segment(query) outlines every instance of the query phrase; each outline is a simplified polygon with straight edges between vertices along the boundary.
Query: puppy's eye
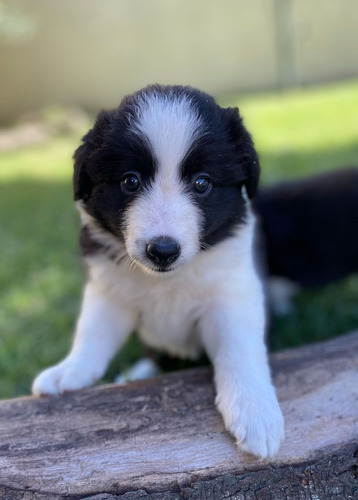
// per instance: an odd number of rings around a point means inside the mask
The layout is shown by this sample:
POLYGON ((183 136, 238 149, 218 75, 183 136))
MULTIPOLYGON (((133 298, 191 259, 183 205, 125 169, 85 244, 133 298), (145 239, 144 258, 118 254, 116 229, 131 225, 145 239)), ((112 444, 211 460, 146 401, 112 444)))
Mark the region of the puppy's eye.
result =
POLYGON ((208 194, 210 191, 212 186, 212 182, 209 176, 201 174, 195 179, 194 184, 193 186, 196 193, 201 194, 208 194))
POLYGON ((140 190, 141 185, 138 176, 134 174, 127 174, 123 179, 121 183, 121 187, 124 192, 130 193, 134 193, 140 190))

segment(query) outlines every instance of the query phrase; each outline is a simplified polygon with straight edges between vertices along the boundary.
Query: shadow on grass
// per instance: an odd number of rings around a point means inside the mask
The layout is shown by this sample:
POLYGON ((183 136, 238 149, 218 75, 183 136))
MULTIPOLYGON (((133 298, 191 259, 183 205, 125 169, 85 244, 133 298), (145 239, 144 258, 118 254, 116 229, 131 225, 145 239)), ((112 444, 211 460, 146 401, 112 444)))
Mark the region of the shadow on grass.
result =
POLYGON ((82 280, 81 267, 77 246, 77 221, 71 198, 71 189, 70 182, 42 182, 31 179, 23 179, 0 185, 0 222, 2 241, 0 276, 0 298, 2 306, 0 313, 0 393, 1 397, 10 396, 28 393, 32 378, 39 368, 58 360, 66 350, 69 343, 72 326, 78 307, 82 280))

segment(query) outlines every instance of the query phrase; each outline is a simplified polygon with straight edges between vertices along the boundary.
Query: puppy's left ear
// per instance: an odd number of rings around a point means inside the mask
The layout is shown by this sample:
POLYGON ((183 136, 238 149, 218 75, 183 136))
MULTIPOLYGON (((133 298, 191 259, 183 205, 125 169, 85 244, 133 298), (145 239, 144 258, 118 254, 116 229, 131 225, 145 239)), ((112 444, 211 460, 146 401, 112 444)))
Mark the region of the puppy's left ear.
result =
POLYGON ((238 170, 237 174, 238 178, 238 182, 242 182, 245 186, 250 199, 253 198, 257 190, 260 173, 260 166, 259 159, 252 140, 251 136, 245 127, 238 108, 221 108, 224 121, 227 128, 230 140, 233 144, 238 157, 238 170))
POLYGON ((74 199, 87 202, 91 195, 94 184, 90 174, 90 168, 91 158, 94 152, 100 150, 105 140, 107 133, 111 126, 113 112, 109 111, 101 111, 98 116, 92 129, 89 130, 82 139, 82 143, 74 153, 74 174, 73 178, 74 192, 74 199))

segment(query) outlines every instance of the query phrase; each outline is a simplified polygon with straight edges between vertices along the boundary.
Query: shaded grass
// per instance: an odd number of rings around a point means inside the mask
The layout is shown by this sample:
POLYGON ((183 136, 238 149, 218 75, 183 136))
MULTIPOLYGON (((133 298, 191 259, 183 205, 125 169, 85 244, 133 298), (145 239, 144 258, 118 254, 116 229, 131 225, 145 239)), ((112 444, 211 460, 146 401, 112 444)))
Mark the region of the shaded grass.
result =
POLYGON ((0 220, 2 239, 2 249, 0 277, 0 298, 1 302, 0 319, 0 395, 5 396, 29 392, 29 384, 38 366, 54 360, 59 354, 63 355, 68 341, 68 334, 73 328, 72 322, 78 306, 78 298, 82 281, 80 264, 75 236, 77 223, 71 199, 71 190, 69 181, 55 183, 41 182, 30 179, 24 179, 20 181, 12 181, 0 186, 0 220))
MULTIPOLYGON (((77 245, 78 221, 72 201, 71 175, 72 171, 72 155, 81 138, 80 134, 52 138, 45 145, 27 148, 0 155, 0 220, 1 238, 0 295, 0 397, 9 397, 28 393, 32 379, 39 370, 58 361, 68 350, 79 307, 84 278, 77 245)), ((343 85, 262 96, 244 97, 238 101, 246 123, 253 135, 261 158, 264 183, 301 176, 350 164, 358 166, 358 82, 343 85)), ((274 348, 296 345, 300 343, 324 339, 357 327, 358 323, 358 279, 353 277, 322 290, 306 291, 298 295, 295 301, 295 311, 283 318, 276 318, 273 323, 272 344, 274 348)), ((115 360, 108 374, 109 381, 119 369, 131 363, 140 353, 137 343, 132 340, 115 360)), ((236 99, 220 100, 225 105, 235 105, 236 99)))

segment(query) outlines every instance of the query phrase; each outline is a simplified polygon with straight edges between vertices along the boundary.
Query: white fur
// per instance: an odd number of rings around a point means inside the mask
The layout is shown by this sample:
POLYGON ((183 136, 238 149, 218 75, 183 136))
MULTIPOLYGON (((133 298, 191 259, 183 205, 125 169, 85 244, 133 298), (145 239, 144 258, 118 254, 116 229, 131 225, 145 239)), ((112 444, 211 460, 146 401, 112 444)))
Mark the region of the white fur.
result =
POLYGON ((189 150, 197 133, 204 133, 195 110, 186 99, 170 101, 157 97, 149 101, 145 99, 139 101, 136 121, 133 125, 137 133, 145 137, 157 160, 158 171, 152 186, 134 200, 126 214, 125 245, 121 243, 100 228, 92 217, 87 214, 82 203, 78 204, 82 220, 91 230, 92 237, 109 245, 118 256, 129 254, 131 262, 110 260, 107 255, 98 254, 88 257, 89 275, 72 350, 64 361, 40 374, 32 385, 34 394, 55 394, 88 386, 102 377, 111 358, 124 342, 132 330, 136 329, 144 342, 153 347, 181 357, 196 357, 204 348, 214 365, 217 391, 216 403, 227 427, 244 449, 261 457, 271 456, 276 453, 283 438, 283 419, 271 381, 264 340, 265 314, 263 289, 254 266, 252 249, 255 221, 247 200, 248 213, 245 223, 240 226, 234 235, 200 253, 201 214, 183 187, 178 171, 180 163, 189 150), (145 244, 156 236, 169 236, 175 238, 181 246, 181 254, 168 274, 151 272, 151 264, 145 255, 145 244))
POLYGON ((122 384, 130 381, 141 380, 155 377, 160 373, 160 369, 152 359, 148 358, 142 358, 135 363, 127 370, 122 373, 115 378, 115 383, 122 384))

